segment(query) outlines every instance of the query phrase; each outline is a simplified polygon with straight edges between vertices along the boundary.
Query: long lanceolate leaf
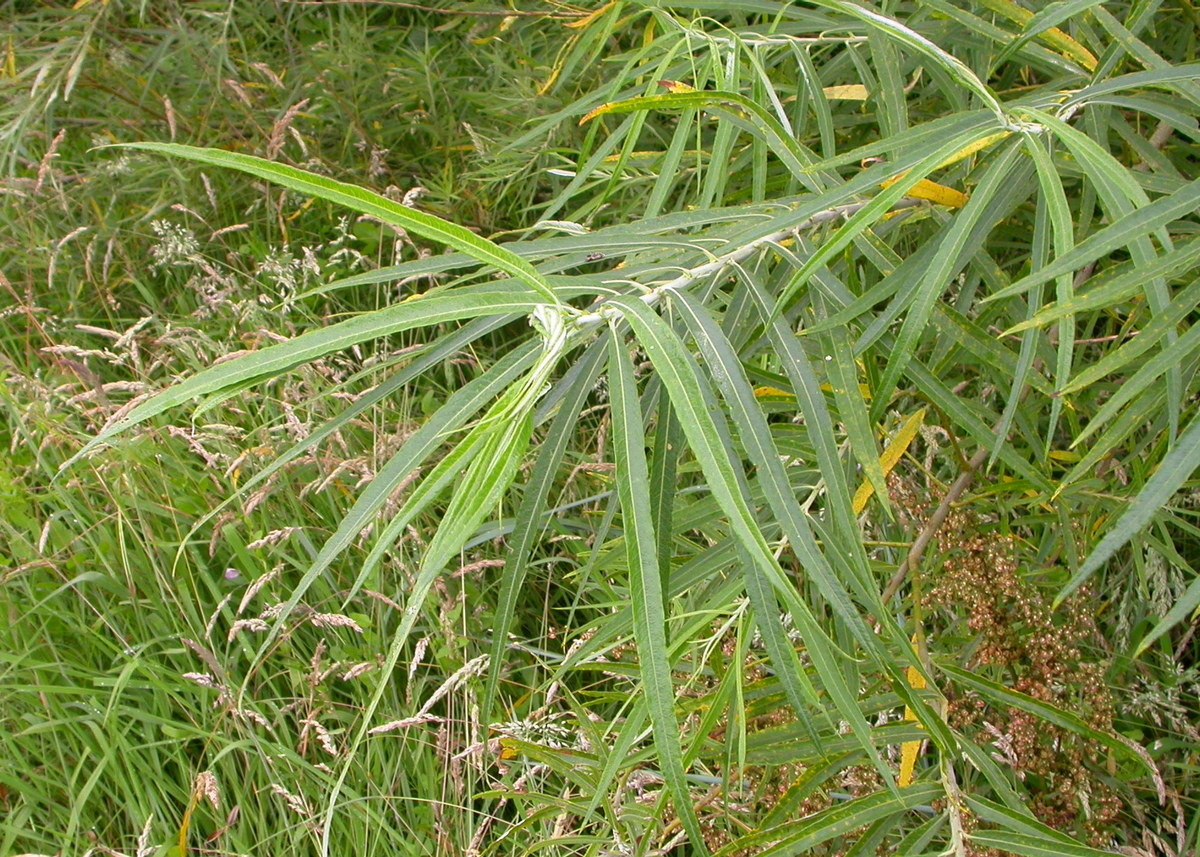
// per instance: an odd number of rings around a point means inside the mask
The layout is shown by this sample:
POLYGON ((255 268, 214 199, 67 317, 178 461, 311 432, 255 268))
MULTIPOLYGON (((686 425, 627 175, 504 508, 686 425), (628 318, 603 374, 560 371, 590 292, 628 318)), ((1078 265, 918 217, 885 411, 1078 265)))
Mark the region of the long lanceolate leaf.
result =
POLYGON ((613 330, 609 342, 609 373, 617 489, 624 522, 624 539, 631 583, 635 638, 638 645, 640 670, 661 767, 677 811, 696 851, 706 855, 707 850, 686 781, 679 741, 679 726, 674 711, 675 696, 667 640, 664 601, 658 564, 657 538, 669 538, 669 534, 655 534, 648 493, 649 475, 645 454, 646 436, 629 358, 622 338, 613 330))
POLYGON ((470 256, 480 262, 498 269, 523 282, 547 303, 560 303, 551 285, 524 259, 461 226, 403 205, 366 189, 293 167, 252 156, 215 149, 194 147, 179 144, 146 142, 121 145, 126 147, 176 156, 213 166, 229 168, 264 179, 308 196, 327 200, 408 230, 417 235, 443 243, 470 256))
POLYGON ((730 411, 742 442, 757 470, 773 514, 782 526, 789 543, 808 573, 818 582, 821 593, 859 640, 869 648, 876 646, 877 637, 867 626, 821 551, 791 487, 765 418, 742 367, 727 339, 697 300, 685 292, 673 294, 673 304, 678 307, 698 344, 708 368, 730 411))
MULTIPOLYGON (((1047 114, 1032 112, 1033 116, 1056 136, 1079 161, 1093 183, 1113 223, 1092 237, 1097 248, 1126 245, 1135 264, 1150 267, 1158 254, 1155 242, 1165 251, 1172 250, 1172 242, 1164 224, 1179 214, 1175 195, 1150 203, 1145 192, 1129 171, 1098 143, 1069 124, 1047 114), (1139 210, 1153 210, 1149 219, 1141 219, 1139 210)), ((1183 398, 1182 370, 1176 365, 1167 372, 1167 416, 1172 436, 1177 433, 1183 398)), ((1171 297, 1163 277, 1148 277, 1143 286, 1149 308, 1156 316, 1169 311, 1171 297)), ((1195 199, 1197 181, 1181 190, 1184 202, 1195 199)), ((1165 348, 1175 343, 1175 332, 1170 330, 1165 339, 1165 348)), ((1077 253, 1086 243, 1086 239, 1071 252, 1077 253)))
POLYGON ((858 19, 882 31, 897 41, 929 58, 965 87, 980 97, 984 104, 998 116, 1002 122, 1006 122, 1004 110, 992 92, 966 64, 912 29, 897 21, 864 6, 844 0, 814 0, 815 4, 858 19))
POLYGON ((1056 605, 1060 603, 1092 575, 1152 519, 1181 486, 1200 466, 1200 416, 1197 416, 1177 439, 1173 447, 1163 459, 1157 470, 1130 504, 1123 516, 1109 529, 1104 537, 1056 598, 1056 605))
MULTIPOLYGON (((508 322, 515 321, 515 316, 492 318, 480 318, 443 337, 411 357, 410 362, 351 403, 346 408, 283 451, 267 465, 241 484, 235 492, 194 523, 189 534, 194 534, 239 497, 247 495, 292 461, 326 440, 357 417, 394 395, 406 385, 429 369, 452 357, 463 347, 508 322)), ((446 412, 461 415, 460 410, 446 412)))
POLYGON ((988 137, 988 129, 984 127, 951 138, 949 142, 943 142, 909 171, 892 182, 864 207, 858 211, 810 256, 793 276, 779 298, 780 309, 786 309, 797 292, 804 286, 815 271, 825 264, 864 231, 875 224, 921 181, 948 157, 966 146, 988 137))
POLYGON ((1022 292, 1039 283, 1043 283, 1061 274, 1072 272, 1120 247, 1132 244, 1175 220, 1200 208, 1200 179, 1196 179, 1173 193, 1142 206, 1133 208, 1113 223, 1088 237, 1077 245, 1068 253, 988 299, 993 300, 1022 292))
MULTIPOLYGON (((376 475, 341 521, 282 606, 275 624, 260 645, 257 658, 261 659, 266 654, 290 613, 300 602, 313 582, 330 567, 372 520, 398 486, 424 463, 444 442, 446 434, 460 427, 479 410, 513 384, 523 371, 528 370, 537 357, 536 345, 514 350, 483 375, 470 382, 454 394, 418 431, 413 434, 376 475)), ((351 593, 361 586, 370 570, 369 566, 361 572, 351 588, 351 593)), ((390 545, 394 532, 385 529, 376 545, 390 545)), ((411 502, 397 512, 397 518, 405 515, 411 502)), ((472 448, 465 443, 460 445, 462 453, 472 448)))
MULTIPOLYGON (((635 336, 650 358, 678 413, 690 446, 700 465, 710 489, 729 521, 734 535, 753 567, 746 572, 761 574, 785 599, 804 638, 820 679, 842 717, 846 720, 884 779, 894 789, 894 776, 870 740, 870 728, 856 702, 857 691, 848 686, 834 647, 802 598, 786 596, 794 591, 774 556, 738 483, 735 467, 720 441, 714 417, 704 405, 705 397, 694 360, 678 337, 662 319, 639 300, 621 297, 612 301, 633 328, 635 336)), ((760 621, 770 621, 770 617, 760 617, 760 621)))
MULTIPOLYGON (((493 665, 500 665, 508 643, 507 637, 526 572, 526 564, 537 538, 545 524, 542 514, 551 485, 577 424, 579 412, 590 391, 604 355, 603 343, 596 341, 576 364, 577 376, 558 405, 559 409, 540 448, 530 479, 525 485, 505 563, 492 628, 493 639, 491 655, 493 665)), ((481 708, 484 721, 489 718, 501 672, 497 666, 488 672, 481 708)))
MULTIPOLYGON (((464 444, 480 446, 458 489, 454 492, 446 512, 422 560, 408 597, 399 627, 394 631, 375 690, 364 709, 359 726, 343 758, 341 768, 327 801, 322 838, 322 854, 329 855, 329 835, 340 791, 351 769, 358 749, 371 727, 371 721, 389 687, 392 672, 418 618, 433 583, 446 566, 462 549, 462 545, 499 501, 510 484, 529 441, 532 415, 526 414, 478 426, 464 444)), ((505 409, 503 398, 493 411, 498 414, 505 409)))
POLYGON ((103 430, 62 466, 63 470, 98 446, 108 442, 119 433, 190 400, 232 388, 255 379, 270 377, 331 353, 384 336, 420 327, 480 316, 528 313, 545 302, 535 296, 504 286, 485 288, 472 288, 414 299, 317 330, 212 367, 170 387, 139 405, 103 430))
POLYGON ((792 821, 747 835, 734 841, 717 853, 717 857, 731 857, 738 854, 751 854, 774 857, 788 857, 812 853, 815 847, 836 837, 845 835, 877 820, 900 814, 942 796, 940 785, 928 783, 917 783, 895 795, 881 792, 850 800, 817 815, 792 821))
POLYGON ((877 409, 885 403, 914 355, 937 300, 947 287, 950 278, 966 260, 961 257, 961 252, 974 228, 989 207, 988 203, 1005 181, 1010 180, 1010 174, 1020 152, 1019 141, 1013 140, 989 168, 972 198, 958 214, 940 247, 934 263, 924 275, 918 285, 906 318, 890 354, 886 370, 875 392, 877 409))
MULTIPOLYGON (((457 555, 485 518, 494 511, 515 477, 531 438, 534 409, 549 376, 561 356, 566 343, 561 317, 534 312, 534 319, 541 335, 541 351, 525 379, 510 385, 463 441, 456 455, 469 464, 423 557, 405 606, 399 628, 394 632, 375 691, 363 712, 360 725, 350 745, 327 803, 322 839, 322 854, 329 855, 329 835, 340 789, 348 775, 357 750, 370 728, 372 719, 387 690, 393 670, 415 624, 433 583, 449 562, 457 555)), ((408 503, 425 502, 412 497, 408 503)), ((403 506, 397 516, 407 514, 403 506)), ((372 557, 383 553, 377 549, 372 557)))
POLYGON ((639 97, 604 105, 585 116, 580 122, 585 122, 598 115, 662 109, 705 109, 732 121, 763 139, 796 179, 815 191, 819 191, 820 187, 809 168, 814 160, 795 140, 776 118, 772 116, 757 103, 738 93, 722 91, 702 91, 690 90, 686 91, 639 97), (745 120, 729 108, 746 113, 745 120))

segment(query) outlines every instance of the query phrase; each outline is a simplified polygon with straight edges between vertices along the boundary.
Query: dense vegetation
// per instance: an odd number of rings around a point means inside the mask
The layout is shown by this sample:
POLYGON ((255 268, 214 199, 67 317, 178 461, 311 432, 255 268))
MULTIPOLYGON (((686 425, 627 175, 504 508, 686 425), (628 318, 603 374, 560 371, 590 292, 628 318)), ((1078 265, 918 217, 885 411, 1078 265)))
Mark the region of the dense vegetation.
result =
POLYGON ((0 610, 0 855, 988 854, 1185 856, 1200 847, 1199 576, 1200 334, 1197 11, 1189 0, 1016 4, 1010 0, 864 0, 451 4, 83 0, 71 5, 7 0, 0 51, 0 610))

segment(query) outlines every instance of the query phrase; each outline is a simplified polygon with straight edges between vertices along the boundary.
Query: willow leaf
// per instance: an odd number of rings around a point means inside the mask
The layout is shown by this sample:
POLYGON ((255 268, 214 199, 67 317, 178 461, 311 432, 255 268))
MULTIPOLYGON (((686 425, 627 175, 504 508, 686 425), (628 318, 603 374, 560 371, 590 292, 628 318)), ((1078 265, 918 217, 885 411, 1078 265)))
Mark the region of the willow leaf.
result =
POLYGON ((1140 760, 1140 756, 1132 751, 1127 745, 1111 734, 1092 728, 1079 716, 1021 692, 1017 691, 973 673, 945 663, 939 663, 937 668, 960 685, 975 691, 1001 705, 1008 706, 1033 715, 1085 738, 1092 740, 1127 758, 1140 760))
POLYGON ((918 783, 905 789, 898 795, 879 792, 834 806, 811 817, 755 832, 735 840, 716 853, 716 857, 738 854, 752 853, 761 857, 786 857, 808 853, 816 846, 884 818, 905 813, 944 795, 939 784, 918 783))
POLYGON ((253 156, 211 148, 203 148, 171 143, 140 142, 120 145, 124 147, 176 156, 208 165, 233 169, 261 178, 311 197, 323 199, 403 228, 422 237, 439 242, 465 253, 483 264, 496 268, 523 282, 546 303, 558 304, 559 300, 550 284, 525 259, 466 228, 430 214, 409 207, 367 189, 304 170, 253 156))
POLYGON ((1055 602, 1056 607, 1093 574, 1150 521, 1200 466, 1200 417, 1195 417, 1160 463, 1154 474, 1146 483, 1116 524, 1109 529, 1101 541, 1056 597, 1055 602))
POLYGON ((672 679, 666 627, 666 618, 651 507, 645 490, 650 478, 645 453, 646 438, 631 364, 621 336, 614 330, 609 341, 608 374, 610 385, 617 490, 624 520, 624 538, 630 578, 635 637, 638 647, 640 670, 660 765, 676 809, 695 849, 701 854, 708 853, 686 780, 680 744, 680 729, 674 710, 675 689, 672 679))
POLYGON ((1022 293, 1036 284, 1045 282, 1057 276, 1072 272, 1118 248, 1125 246, 1145 237, 1169 223, 1196 210, 1200 205, 1200 179, 1196 179, 1175 192, 1135 209, 1076 245, 1071 252, 1057 258, 1050 264, 985 299, 991 301, 1022 293))
POLYGON ((483 289, 470 289, 412 299, 326 327, 213 366, 170 387, 134 408, 127 414, 106 427, 59 468, 65 469, 100 445, 132 427, 192 399, 232 388, 255 379, 271 377, 315 359, 369 340, 415 328, 480 316, 527 313, 545 302, 511 288, 494 287, 483 289))
MULTIPOLYGON (((712 414, 703 405, 706 397, 700 386, 695 363, 683 344, 665 322, 639 300, 623 297, 612 300, 612 305, 619 307, 654 366, 678 413, 690 446, 704 473, 710 489, 728 518, 735 537, 756 569, 766 576, 777 592, 786 593, 790 588, 738 484, 734 466, 720 441, 712 414)), ((871 742, 870 727, 856 704, 855 694, 847 684, 832 646, 804 600, 793 598, 787 602, 793 609, 793 618, 805 639, 823 685, 889 787, 895 789, 894 778, 890 769, 871 742)))

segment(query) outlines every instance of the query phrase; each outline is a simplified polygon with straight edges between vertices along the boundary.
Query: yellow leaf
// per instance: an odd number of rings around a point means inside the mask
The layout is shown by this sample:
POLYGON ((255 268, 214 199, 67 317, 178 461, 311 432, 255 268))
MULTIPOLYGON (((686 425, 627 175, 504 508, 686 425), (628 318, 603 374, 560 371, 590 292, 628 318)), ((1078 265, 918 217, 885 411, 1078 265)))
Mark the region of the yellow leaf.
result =
MULTIPOLYGON (((794 400, 795 397, 793 393, 773 387, 767 386, 754 387, 754 395, 758 398, 785 398, 794 400)), ((866 399, 871 399, 871 391, 868 385, 859 383, 858 387, 861 395, 866 399)), ((832 392, 832 387, 827 383, 821 385, 820 389, 827 393, 832 392)))
MULTIPOLYGON (((911 784, 922 741, 917 741, 904 742, 901 746, 901 757, 899 774, 897 780, 899 786, 904 787, 911 784)), ((906 676, 909 686, 917 690, 923 689, 927 686, 924 678, 918 670, 910 666, 906 670, 906 676)), ((906 705, 904 715, 905 721, 915 721, 916 717, 912 710, 906 705)), ((914 633, 913 640, 914 652, 917 648, 916 643, 917 638, 914 633)))
POLYGON ((564 25, 568 28, 575 29, 583 29, 607 12, 616 4, 616 0, 610 0, 610 1, 586 16, 569 22, 564 25))
POLYGON ((984 149, 993 144, 1010 136, 1011 131, 1002 131, 987 136, 968 145, 954 153, 938 164, 934 169, 939 170, 966 158, 984 149))
POLYGON ((823 91, 827 99, 835 99, 861 101, 865 101, 869 97, 867 87, 861 84, 851 84, 847 85, 840 85, 825 87, 823 91))
POLYGON ((500 761, 507 761, 518 757, 521 753, 516 741, 513 738, 503 737, 499 741, 501 749, 498 757, 500 761))
MULTIPOLYGON (((926 179, 922 179, 908 191, 907 196, 918 199, 928 200, 937 204, 958 208, 966 204, 968 197, 959 191, 926 179)), ((905 174, 901 175, 882 183, 881 187, 886 188, 903 178, 905 174)))
MULTIPOLYGON (((1094 71, 1098 64, 1096 57, 1086 48, 1059 28, 1051 27, 1038 34, 1037 38, 1058 50, 1060 54, 1076 61, 1088 71, 1094 71)), ((980 0, 985 7, 1022 26, 1026 26, 1033 17, 1033 13, 1008 0, 980 0)))
POLYGON ((695 88, 685 83, 677 81, 663 79, 658 81, 658 84, 666 89, 669 93, 683 93, 696 92, 695 88))
MULTIPOLYGON (((891 472, 907 450, 923 424, 926 409, 922 408, 907 418, 886 446, 880 457, 880 464, 885 477, 891 472)), ((856 492, 852 503, 854 514, 861 513, 874 492, 874 488, 868 480, 864 480, 856 492)))

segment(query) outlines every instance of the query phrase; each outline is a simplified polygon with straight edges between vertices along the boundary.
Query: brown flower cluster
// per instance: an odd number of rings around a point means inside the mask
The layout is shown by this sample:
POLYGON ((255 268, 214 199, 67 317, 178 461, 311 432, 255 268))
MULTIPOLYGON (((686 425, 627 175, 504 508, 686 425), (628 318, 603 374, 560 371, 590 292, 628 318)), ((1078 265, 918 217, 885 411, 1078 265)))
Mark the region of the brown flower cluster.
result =
MULTIPOLYGON (((1013 539, 992 530, 968 509, 953 509, 936 537, 942 559, 929 602, 952 616, 948 633, 968 631, 974 648, 969 663, 1017 691, 1080 717, 1094 730, 1111 732, 1114 712, 1112 696, 1104 680, 1105 665, 1089 658, 1086 643, 1097 631, 1089 610, 1090 594, 1082 590, 1056 614, 1034 583, 1019 571, 1013 539)), ((1029 793, 1031 809, 1044 823, 1102 846, 1112 839, 1122 802, 1096 773, 1108 758, 1103 745, 1014 707, 998 707, 970 693, 951 697, 948 713, 951 724, 985 746, 990 745, 996 758, 1016 773, 1029 793)))

